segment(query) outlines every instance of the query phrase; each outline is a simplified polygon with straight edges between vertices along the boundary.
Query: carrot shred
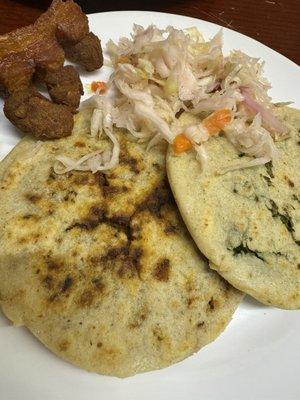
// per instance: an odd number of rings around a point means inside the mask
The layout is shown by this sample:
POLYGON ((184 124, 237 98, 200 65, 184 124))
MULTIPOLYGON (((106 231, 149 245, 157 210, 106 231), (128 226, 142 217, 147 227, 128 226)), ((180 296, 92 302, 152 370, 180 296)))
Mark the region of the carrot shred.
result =
POLYGON ((106 83, 102 81, 93 81, 91 84, 91 90, 94 92, 98 91, 97 90, 101 93, 104 93, 106 90, 106 83))
POLYGON ((176 154, 179 154, 186 151, 191 149, 192 147, 192 143, 183 133, 176 136, 173 142, 173 149, 176 154))
POLYGON ((213 136, 219 133, 231 120, 231 113, 229 109, 221 109, 216 111, 210 115, 202 121, 203 126, 204 126, 209 134, 213 136))

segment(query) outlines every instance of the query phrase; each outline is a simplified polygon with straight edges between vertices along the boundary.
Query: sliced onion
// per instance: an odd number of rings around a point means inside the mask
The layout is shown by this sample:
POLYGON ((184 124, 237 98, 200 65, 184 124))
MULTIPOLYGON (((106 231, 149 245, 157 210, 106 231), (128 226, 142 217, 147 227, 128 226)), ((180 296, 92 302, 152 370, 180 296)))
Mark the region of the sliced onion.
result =
POLYGON ((289 129, 282 122, 277 119, 273 113, 254 100, 250 94, 247 88, 241 86, 240 91, 244 98, 244 102, 247 107, 255 114, 259 113, 262 117, 263 121, 269 128, 273 130, 281 136, 285 136, 289 133, 289 129))

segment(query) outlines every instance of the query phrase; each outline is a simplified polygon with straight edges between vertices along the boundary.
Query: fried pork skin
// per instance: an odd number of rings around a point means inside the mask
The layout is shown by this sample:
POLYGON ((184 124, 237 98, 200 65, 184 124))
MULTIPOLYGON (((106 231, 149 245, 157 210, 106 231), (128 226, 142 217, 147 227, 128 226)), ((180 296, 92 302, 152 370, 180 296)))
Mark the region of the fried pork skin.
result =
POLYGON ((87 71, 93 71, 102 67, 103 63, 103 56, 101 47, 101 43, 98 37, 91 32, 76 44, 72 46, 65 48, 66 57, 72 61, 80 65, 87 71))
POLYGON ((51 139, 69 136, 72 132, 74 122, 73 117, 72 109, 66 105, 56 104, 42 96, 33 86, 19 91, 15 91, 5 102, 4 107, 4 114, 13 124, 23 132, 32 134, 38 138, 49 138, 51 139))
POLYGON ((47 71, 44 81, 46 85, 51 98, 55 103, 59 104, 63 104, 71 107, 75 112, 78 107, 80 102, 80 98, 83 93, 83 87, 78 73, 73 66, 68 65, 61 68, 55 71, 47 71))

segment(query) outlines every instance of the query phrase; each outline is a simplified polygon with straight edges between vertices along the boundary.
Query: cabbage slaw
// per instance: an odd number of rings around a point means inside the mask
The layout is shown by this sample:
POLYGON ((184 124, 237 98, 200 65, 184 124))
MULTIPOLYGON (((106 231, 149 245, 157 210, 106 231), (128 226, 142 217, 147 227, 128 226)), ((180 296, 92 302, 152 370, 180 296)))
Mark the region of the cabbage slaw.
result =
POLYGON ((210 132, 208 125, 204 123, 208 117, 222 110, 230 113, 231 119, 218 130, 217 134, 222 132, 238 151, 254 159, 240 164, 235 168, 243 168, 264 164, 279 157, 274 142, 285 138, 290 134, 288 129, 274 114, 274 106, 268 93, 271 85, 263 75, 264 62, 236 50, 224 57, 222 50, 222 30, 207 42, 195 27, 179 30, 170 26, 165 29, 160 29, 151 24, 147 29, 135 24, 130 38, 121 38, 117 44, 110 40, 106 46, 114 69, 107 85, 108 89, 104 95, 97 93, 81 104, 81 108, 87 107, 93 109, 91 121, 91 135, 98 138, 104 132, 112 142, 112 150, 98 151, 87 155, 76 161, 62 156, 57 158, 63 166, 55 169, 57 173, 63 173, 73 169, 80 170, 103 171, 111 169, 118 165, 120 146, 113 132, 113 126, 127 129, 138 141, 147 141, 149 149, 163 139, 172 144, 179 134, 183 134, 190 140, 199 160, 204 168, 208 160, 205 148, 205 142, 215 135, 210 132), (178 116, 182 111, 198 116, 201 122, 183 126, 179 124, 178 116), (112 97, 111 92, 116 90, 117 94, 112 97))

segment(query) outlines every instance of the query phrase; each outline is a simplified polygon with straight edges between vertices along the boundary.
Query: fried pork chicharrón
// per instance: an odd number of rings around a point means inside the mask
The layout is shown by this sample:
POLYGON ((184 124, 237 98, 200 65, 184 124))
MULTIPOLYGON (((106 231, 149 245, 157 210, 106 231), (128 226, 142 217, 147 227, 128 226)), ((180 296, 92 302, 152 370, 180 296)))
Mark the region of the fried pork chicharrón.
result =
POLYGON ((88 19, 79 6, 71 0, 54 0, 48 10, 33 24, 9 33, 0 37, 0 89, 6 98, 5 113, 12 123, 25 132, 29 132, 38 137, 50 138, 65 136, 71 134, 73 125, 73 114, 79 105, 80 97, 83 93, 82 85, 78 74, 74 67, 68 66, 64 67, 65 55, 89 71, 100 68, 103 63, 101 44, 97 36, 89 32, 88 19), (41 95, 33 88, 33 81, 38 81, 44 84, 48 89, 52 102, 41 95))

